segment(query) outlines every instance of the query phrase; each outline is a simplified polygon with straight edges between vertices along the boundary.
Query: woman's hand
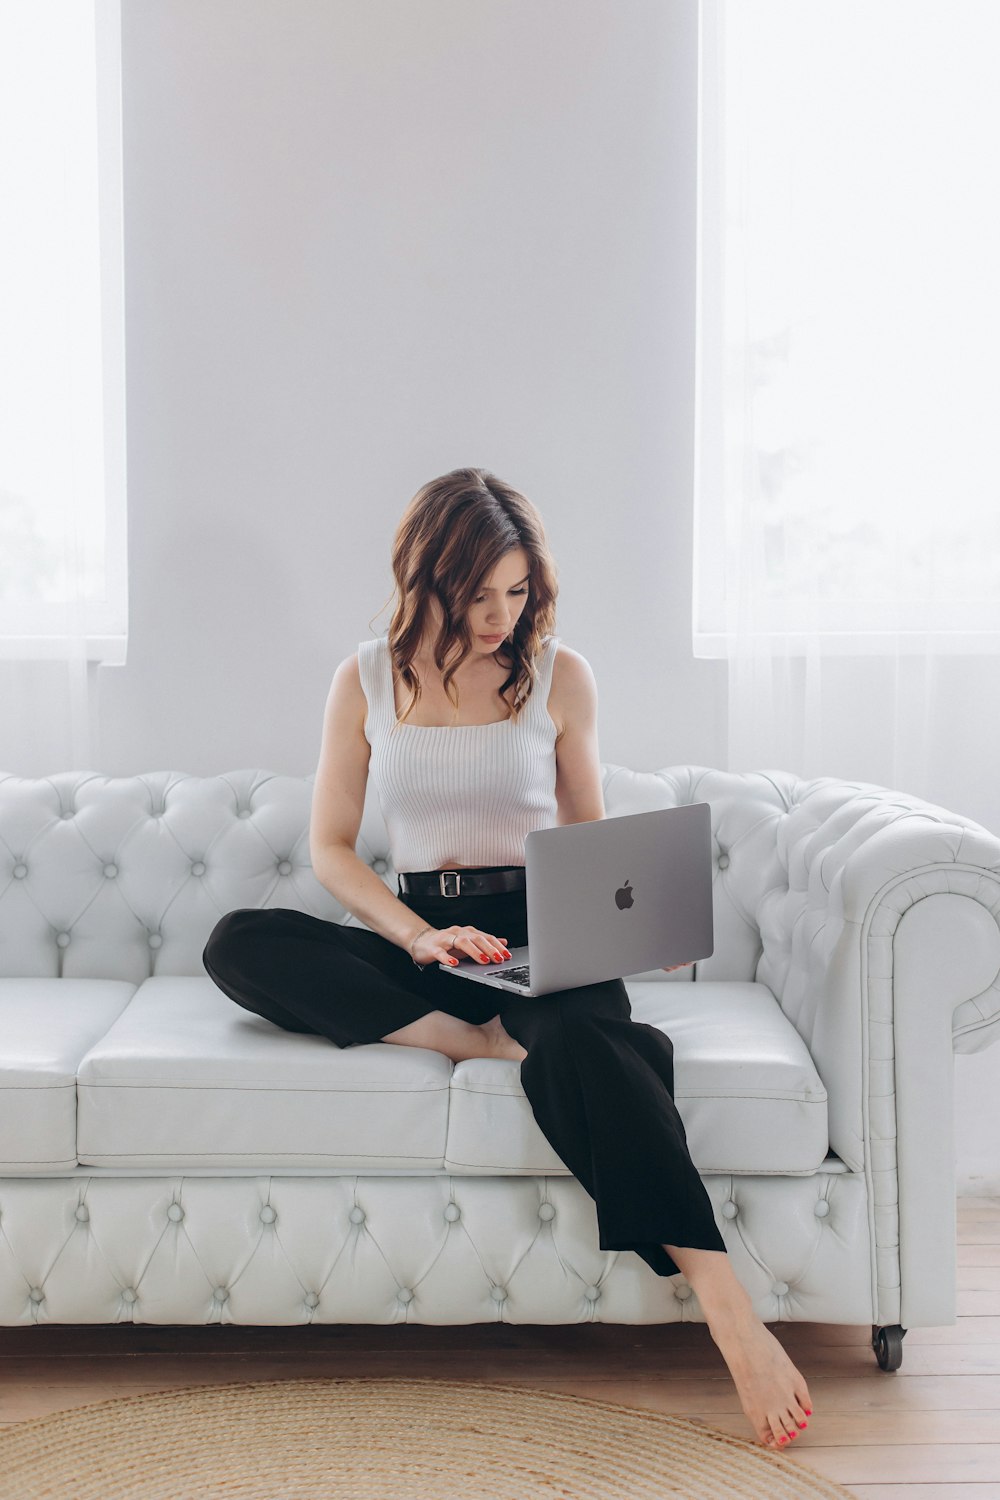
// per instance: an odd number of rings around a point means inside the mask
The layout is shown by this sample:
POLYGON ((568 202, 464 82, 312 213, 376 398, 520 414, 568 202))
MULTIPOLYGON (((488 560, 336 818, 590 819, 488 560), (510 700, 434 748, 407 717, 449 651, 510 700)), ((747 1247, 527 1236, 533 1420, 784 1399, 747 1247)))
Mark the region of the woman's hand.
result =
POLYGON ((672 966, 664 966, 663 971, 670 972, 680 968, 689 966, 695 961, 690 961, 686 964, 680 964, 672 966))
POLYGON ((422 966, 435 961, 458 963, 457 952, 474 957, 478 961, 488 963, 501 962, 511 956, 505 945, 505 938, 495 936, 469 925, 454 925, 444 929, 430 928, 419 935, 412 946, 411 953, 415 962, 422 966))

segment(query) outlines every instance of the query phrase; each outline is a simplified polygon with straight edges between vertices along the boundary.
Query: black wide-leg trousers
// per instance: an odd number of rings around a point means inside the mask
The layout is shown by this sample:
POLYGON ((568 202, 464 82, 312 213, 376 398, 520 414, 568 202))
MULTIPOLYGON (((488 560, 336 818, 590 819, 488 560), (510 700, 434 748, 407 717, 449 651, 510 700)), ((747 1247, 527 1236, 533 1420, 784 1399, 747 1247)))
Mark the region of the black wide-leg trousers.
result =
MULTIPOLYGON (((206 973, 231 1000, 286 1030, 324 1035, 341 1048, 372 1043, 438 1009, 478 1026, 499 1014, 504 1027, 529 1053, 520 1064, 521 1084, 540 1128, 561 1160, 596 1202, 601 1250, 633 1250, 660 1276, 676 1275, 680 1271, 663 1244, 726 1251, 707 1192, 689 1154, 685 1131, 673 1099, 673 1044, 661 1029, 632 1019, 627 990, 620 978, 529 998, 447 975, 435 962, 420 970, 402 948, 376 932, 323 920, 293 909, 248 909, 229 911, 215 926, 202 953, 206 973)), ((527 943, 526 899, 524 890, 479 896, 431 897, 400 893, 398 899, 432 926, 472 925, 517 947, 527 943)))

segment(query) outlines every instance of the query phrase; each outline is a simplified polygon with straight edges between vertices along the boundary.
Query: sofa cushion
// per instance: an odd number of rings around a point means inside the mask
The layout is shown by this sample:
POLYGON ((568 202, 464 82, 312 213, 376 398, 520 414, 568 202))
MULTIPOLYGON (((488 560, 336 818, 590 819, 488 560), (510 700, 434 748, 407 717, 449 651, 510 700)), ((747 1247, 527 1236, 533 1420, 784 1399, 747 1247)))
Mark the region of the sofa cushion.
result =
MULTIPOLYGON (((634 1020, 661 1027, 673 1041, 675 1098, 694 1164, 702 1171, 770 1174, 814 1171, 828 1155, 827 1093, 803 1041, 766 985, 739 981, 644 982, 626 981, 634 1020)), ((476 1059, 455 1066, 445 1167, 454 1171, 550 1173, 566 1170, 536 1123, 513 1062, 476 1059)))
POLYGON ((208 977, 158 976, 141 983, 120 1019, 88 1050, 79 1067, 78 1160, 86 1165, 178 1169, 190 1167, 293 1167, 409 1170, 443 1167, 452 1061, 436 1051, 380 1043, 341 1050, 328 1038, 285 1030, 233 1003, 208 977))
POLYGON ((14 1175, 71 1169, 77 1166, 77 1109, 76 1074, 81 1059, 121 1013, 136 990, 132 982, 86 978, 0 977, 0 1034, 4 1039, 0 1060, 0 1174, 14 1175))
MULTIPOLYGON (((201 1167, 363 1169, 517 1175, 568 1173, 534 1119, 515 1061, 478 1059, 456 1065, 435 1050, 377 1043, 341 1050, 326 1038, 283 1030, 232 1003, 209 979, 163 976, 145 981, 115 1023, 92 1046, 79 1065, 78 1159, 85 1165, 176 1169, 201 1167)), ((661 1026, 674 1041, 676 1099, 696 1165, 705 1170, 762 1173, 812 1171, 827 1157, 826 1094, 804 1044, 766 986, 739 982, 661 983, 628 982, 634 1019, 661 1026)))

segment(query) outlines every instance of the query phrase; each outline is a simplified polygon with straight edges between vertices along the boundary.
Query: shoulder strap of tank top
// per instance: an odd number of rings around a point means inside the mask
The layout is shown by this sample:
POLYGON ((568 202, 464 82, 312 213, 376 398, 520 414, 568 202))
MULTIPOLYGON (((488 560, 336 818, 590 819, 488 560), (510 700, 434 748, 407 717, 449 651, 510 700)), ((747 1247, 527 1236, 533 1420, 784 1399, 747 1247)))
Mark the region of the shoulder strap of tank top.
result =
POLYGON ((386 637, 366 639, 360 643, 358 649, 359 674, 369 707, 369 718, 381 728, 391 727, 391 721, 394 716, 394 701, 391 690, 391 676, 386 637))
POLYGON ((529 706, 533 710, 535 721, 548 727, 548 700, 559 637, 551 634, 546 640, 538 658, 537 669, 538 675, 533 685, 529 706))

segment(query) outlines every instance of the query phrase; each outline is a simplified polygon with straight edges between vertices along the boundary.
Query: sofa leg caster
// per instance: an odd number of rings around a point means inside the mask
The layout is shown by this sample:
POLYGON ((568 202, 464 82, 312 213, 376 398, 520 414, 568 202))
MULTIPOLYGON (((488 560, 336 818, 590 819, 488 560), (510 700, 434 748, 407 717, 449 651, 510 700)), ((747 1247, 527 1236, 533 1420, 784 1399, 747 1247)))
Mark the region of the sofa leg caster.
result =
POLYGON ((902 1340, 907 1330, 898 1325, 883 1326, 872 1325, 872 1346, 875 1352, 879 1367, 884 1371, 895 1371, 900 1367, 902 1358, 902 1340))

